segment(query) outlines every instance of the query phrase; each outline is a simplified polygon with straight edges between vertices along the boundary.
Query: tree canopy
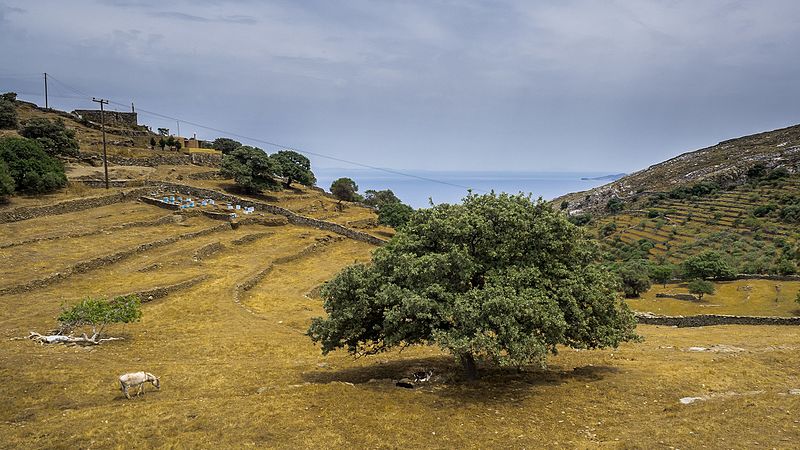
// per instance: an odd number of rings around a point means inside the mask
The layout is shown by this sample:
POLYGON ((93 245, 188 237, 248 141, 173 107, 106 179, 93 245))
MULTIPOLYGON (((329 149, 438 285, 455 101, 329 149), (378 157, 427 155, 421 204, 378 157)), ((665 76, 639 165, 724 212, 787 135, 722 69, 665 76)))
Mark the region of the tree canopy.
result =
POLYGON ((69 308, 64 309, 57 319, 61 327, 61 334, 85 327, 90 327, 92 331, 92 340, 98 340, 108 325, 115 323, 131 323, 137 321, 141 318, 141 303, 139 297, 135 295, 115 297, 113 300, 87 298, 69 308))
POLYGON ((238 185, 246 191, 253 193, 263 190, 276 190, 280 189, 280 184, 273 178, 277 171, 277 164, 261 149, 248 146, 243 146, 222 157, 221 173, 227 177, 233 178, 238 185))
POLYGON ((321 289, 327 318, 314 318, 308 332, 313 341, 320 343, 324 354, 342 347, 357 355, 375 354, 397 346, 435 344, 455 355, 464 366, 468 377, 476 376, 476 359, 507 366, 544 365, 547 352, 554 353, 558 344, 579 348, 611 347, 636 338, 634 316, 617 295, 615 276, 599 263, 596 245, 583 232, 541 200, 535 202, 524 195, 493 194, 479 195, 471 194, 457 205, 443 204, 417 211, 386 245, 375 250, 371 264, 349 266, 321 289))
POLYGON ((687 286, 690 293, 694 294, 698 296, 698 300, 702 300, 704 294, 714 294, 715 290, 713 283, 705 280, 700 279, 696 279, 689 282, 687 286))
POLYGON ((281 150, 270 156, 277 164, 278 175, 286 178, 286 187, 289 188, 292 182, 296 182, 306 186, 312 186, 316 183, 316 179, 311 169, 311 165, 309 159, 301 154, 290 150, 281 150))
POLYGON ((16 98, 16 94, 12 93, 7 93, 0 96, 0 129, 16 129, 18 125, 18 117, 14 100, 16 98))
POLYGON ((365 190, 363 203, 369 206, 378 208, 383 205, 394 203, 401 203, 401 200, 395 195, 393 191, 389 189, 383 190, 370 190, 365 190))
POLYGON ((636 298, 642 293, 650 289, 651 283, 649 275, 650 271, 649 265, 646 260, 633 260, 625 262, 619 269, 618 272, 625 296, 629 298, 636 298))
POLYGON ((399 228, 406 224, 410 219, 414 211, 415 210, 411 207, 398 201, 399 202, 387 203, 381 205, 378 210, 378 218, 380 224, 388 225, 394 228, 399 228))
POLYGON ((354 202, 362 200, 362 197, 357 193, 358 187, 354 180, 346 177, 342 177, 332 182, 330 190, 334 197, 342 201, 347 201, 354 202))
POLYGON ((19 132, 23 137, 36 140, 47 153, 54 156, 74 156, 78 154, 79 150, 79 145, 75 137, 75 131, 66 127, 62 119, 58 118, 51 120, 44 118, 32 118, 23 124, 19 132))
POLYGON ((707 278, 716 279, 728 279, 733 278, 736 274, 735 268, 726 260, 722 254, 716 251, 710 250, 686 259, 682 264, 683 276, 688 279, 699 278, 703 279, 707 278))
POLYGON ((0 202, 5 201, 7 197, 13 194, 15 190, 15 186, 14 179, 12 178, 7 165, 4 160, 0 159, 0 202))
POLYGON ((224 154, 227 154, 243 146, 240 142, 239 142, 229 138, 218 138, 213 141, 212 146, 213 149, 220 151, 224 154))
POLYGON ((34 194, 48 192, 65 186, 67 181, 62 163, 57 159, 48 155, 35 140, 13 137, 0 138, 0 159, 6 164, 10 177, 14 180, 14 191, 34 194))

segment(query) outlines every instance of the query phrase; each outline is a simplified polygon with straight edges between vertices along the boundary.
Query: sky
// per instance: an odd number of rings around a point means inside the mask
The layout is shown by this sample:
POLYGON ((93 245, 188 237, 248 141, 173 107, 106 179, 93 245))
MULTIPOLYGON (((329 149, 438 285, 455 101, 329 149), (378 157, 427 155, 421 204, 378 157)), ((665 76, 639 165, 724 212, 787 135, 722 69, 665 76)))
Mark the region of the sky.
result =
MULTIPOLYGON (((23 99, 43 104, 41 72, 50 73, 51 106, 68 110, 93 107, 87 96, 111 98, 119 110, 134 101, 140 113, 140 123, 177 130, 175 121, 144 113, 148 111, 295 148, 363 164, 396 169, 631 172, 673 156, 731 138, 800 123, 800 57, 800 2, 793 0, 726 1, 722 0, 569 0, 557 1, 509 0, 287 1, 35 0, 0 0, 0 91, 17 91, 23 99)), ((226 134, 182 122, 180 134, 212 139, 226 134)), ((314 167, 344 167, 344 162, 312 155, 314 167)), ((241 139, 273 153, 279 148, 241 139)))

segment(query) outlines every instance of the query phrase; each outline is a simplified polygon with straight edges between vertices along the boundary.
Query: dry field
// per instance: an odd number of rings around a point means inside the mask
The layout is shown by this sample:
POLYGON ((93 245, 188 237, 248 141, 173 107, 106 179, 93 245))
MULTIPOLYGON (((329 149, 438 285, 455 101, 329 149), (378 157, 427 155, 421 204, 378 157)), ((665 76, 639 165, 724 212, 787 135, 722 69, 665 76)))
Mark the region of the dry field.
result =
MULTIPOLYGON (((697 329, 639 326, 644 341, 613 350, 579 351, 565 349, 551 358, 548 370, 508 371, 487 369, 481 382, 463 383, 452 359, 435 348, 415 348, 356 361, 341 352, 324 357, 304 334, 310 318, 323 312, 314 289, 347 264, 367 260, 373 247, 310 227, 247 225, 181 240, 23 293, 0 296, 0 447, 11 448, 272 447, 277 448, 704 448, 792 448, 800 438, 800 396, 789 392, 800 387, 800 329, 793 327, 722 326, 697 329), (205 281, 145 304, 142 322, 113 328, 111 333, 126 339, 91 348, 39 345, 19 337, 53 328, 60 307, 88 295, 114 295, 182 282, 205 274, 205 281), (129 401, 122 396, 115 380, 121 373, 147 370, 161 376, 162 389, 129 401), (434 368, 434 379, 417 390, 395 388, 393 381, 418 368, 434 368), (236 287, 270 266, 272 270, 248 292, 237 292, 236 287), (692 404, 680 404, 680 397, 702 397, 692 404), (215 253, 202 252, 219 242, 215 253)), ((77 263, 157 240, 215 227, 221 223, 197 216, 173 223, 155 222, 171 212, 132 201, 81 212, 0 225, 0 289, 24 283, 77 263), (43 238, 26 245, 2 245, 43 238), (114 227, 136 221, 139 226, 114 227)), ((277 204, 342 223, 364 220, 371 214, 362 208, 334 209, 335 202, 310 191, 276 194, 277 204)), ((737 301, 725 285, 708 302, 734 306, 737 301)), ((760 282, 749 282, 754 295, 761 291, 760 282)))

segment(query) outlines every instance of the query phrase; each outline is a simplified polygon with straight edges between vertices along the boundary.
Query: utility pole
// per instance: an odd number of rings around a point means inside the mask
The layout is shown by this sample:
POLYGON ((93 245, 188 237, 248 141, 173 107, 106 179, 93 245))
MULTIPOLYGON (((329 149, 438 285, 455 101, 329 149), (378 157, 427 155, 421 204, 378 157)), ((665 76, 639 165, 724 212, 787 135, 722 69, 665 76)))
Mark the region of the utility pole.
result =
POLYGON ((131 104, 131 112, 134 113, 135 113, 135 107, 133 101, 131 104))
POLYGON ((177 127, 177 136, 181 136, 180 131, 180 122, 178 121, 176 121, 177 127))
POLYGON ((45 104, 45 108, 49 110, 48 97, 48 90, 47 73, 44 73, 44 90, 45 104))
POLYGON ((92 101, 100 104, 101 118, 102 135, 103 141, 103 156, 105 179, 105 185, 106 189, 109 189, 109 183, 107 161, 106 142, 106 138, 104 116, 104 105, 110 102, 107 100, 101 99, 97 99, 93 97, 92 101))

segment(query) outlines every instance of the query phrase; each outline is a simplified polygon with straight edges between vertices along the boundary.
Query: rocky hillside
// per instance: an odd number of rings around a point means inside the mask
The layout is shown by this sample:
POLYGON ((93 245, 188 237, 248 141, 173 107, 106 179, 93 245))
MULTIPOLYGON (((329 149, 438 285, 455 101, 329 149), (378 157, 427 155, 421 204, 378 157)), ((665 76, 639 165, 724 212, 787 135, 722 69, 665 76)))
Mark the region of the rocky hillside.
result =
POLYGON ((710 147, 686 153, 631 174, 613 182, 588 191, 568 194, 552 201, 558 206, 568 201, 567 209, 572 213, 603 213, 609 200, 615 197, 619 198, 629 205, 654 193, 668 192, 680 186, 688 186, 704 181, 713 181, 727 188, 732 188, 746 181, 746 173, 752 167, 761 163, 768 169, 783 167, 790 173, 800 173, 800 125, 795 125, 790 127, 729 140, 710 147))

